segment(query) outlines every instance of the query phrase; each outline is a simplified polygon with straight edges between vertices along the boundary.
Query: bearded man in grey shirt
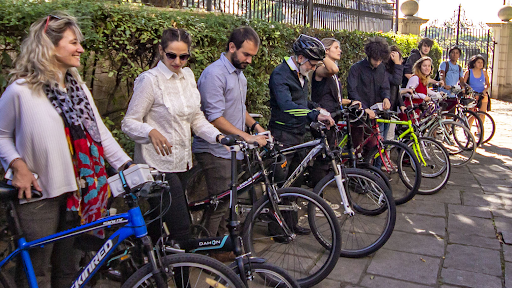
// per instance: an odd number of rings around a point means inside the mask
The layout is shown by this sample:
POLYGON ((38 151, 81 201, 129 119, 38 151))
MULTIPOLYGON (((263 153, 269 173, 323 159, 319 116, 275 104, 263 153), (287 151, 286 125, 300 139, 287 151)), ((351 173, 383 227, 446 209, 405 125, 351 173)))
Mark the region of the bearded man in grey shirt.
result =
MULTIPOLYGON (((252 58, 257 54, 260 42, 258 35, 251 27, 239 27, 232 32, 228 42, 226 50, 219 59, 207 67, 202 73, 198 81, 198 86, 201 96, 201 108, 207 119, 224 134, 235 134, 240 136, 250 143, 256 142, 261 146, 266 145, 266 137, 261 135, 257 136, 244 132, 246 126, 259 133, 266 131, 247 113, 245 104, 247 89, 247 80, 242 71, 252 62, 252 58)), ((229 151, 220 144, 211 144, 199 137, 195 136, 192 148, 195 157, 201 166, 205 174, 209 196, 217 195, 229 189, 230 180, 230 163, 231 155, 229 151)), ((220 203, 216 208, 213 204, 206 216, 207 221, 206 227, 212 236, 227 234, 226 218, 229 200, 220 203)), ((237 160, 243 160, 243 154, 238 153, 237 160)))

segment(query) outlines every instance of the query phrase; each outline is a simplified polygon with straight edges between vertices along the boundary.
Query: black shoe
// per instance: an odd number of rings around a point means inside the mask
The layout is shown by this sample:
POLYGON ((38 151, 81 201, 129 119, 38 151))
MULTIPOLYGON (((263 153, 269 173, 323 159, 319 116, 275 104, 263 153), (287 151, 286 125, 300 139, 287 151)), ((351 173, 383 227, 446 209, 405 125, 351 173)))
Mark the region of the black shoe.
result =
POLYGON ((298 235, 307 235, 311 234, 311 230, 310 229, 298 226, 295 226, 293 229, 294 233, 298 235))
POLYGON ((291 237, 283 236, 273 236, 272 239, 273 241, 278 243, 287 244, 291 242, 291 237))

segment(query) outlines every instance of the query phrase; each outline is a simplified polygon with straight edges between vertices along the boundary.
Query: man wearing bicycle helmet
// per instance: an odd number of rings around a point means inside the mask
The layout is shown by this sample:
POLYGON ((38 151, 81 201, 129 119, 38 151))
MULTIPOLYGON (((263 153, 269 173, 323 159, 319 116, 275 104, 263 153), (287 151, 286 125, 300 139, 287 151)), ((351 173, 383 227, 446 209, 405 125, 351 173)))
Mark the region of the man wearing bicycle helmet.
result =
MULTIPOLYGON (((324 46, 317 38, 301 34, 293 44, 294 55, 285 58, 282 63, 275 68, 270 77, 269 83, 271 116, 269 125, 269 129, 276 140, 288 147, 300 144, 304 142, 305 126, 307 122, 316 121, 321 121, 326 123, 329 127, 334 125, 334 121, 326 110, 319 108, 318 104, 308 101, 308 92, 309 94, 307 74, 311 71, 315 70, 317 66, 325 58, 325 50, 324 46)), ((289 164, 289 173, 293 172, 303 158, 297 154, 287 155, 287 160, 289 164)), ((292 227, 297 234, 306 234, 310 233, 309 229, 296 226, 296 220, 292 227)), ((293 184, 300 185, 300 179, 293 184)), ((268 229, 272 229, 271 224, 268 229)))

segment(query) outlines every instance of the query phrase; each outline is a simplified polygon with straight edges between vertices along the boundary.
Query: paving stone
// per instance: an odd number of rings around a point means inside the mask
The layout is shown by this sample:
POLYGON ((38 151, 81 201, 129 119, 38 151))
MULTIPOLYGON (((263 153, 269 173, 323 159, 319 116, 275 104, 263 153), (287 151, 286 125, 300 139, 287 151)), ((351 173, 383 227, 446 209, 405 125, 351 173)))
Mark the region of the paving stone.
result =
POLYGON ((496 229, 498 233, 502 233, 503 238, 504 242, 508 244, 512 244, 512 219, 505 217, 495 217, 494 222, 495 220, 496 229))
MULTIPOLYGON (((424 201, 425 201, 454 204, 461 204, 461 196, 460 189, 458 188, 454 188, 454 186, 448 186, 447 184, 443 190, 438 192, 438 193, 431 195, 416 195, 413 199, 424 201)), ((408 203, 403 205, 407 205, 409 202, 408 203)))
POLYGON ((393 288, 397 287, 404 288, 425 288, 430 286, 426 286, 409 282, 392 279, 387 278, 379 276, 367 275, 368 276, 365 276, 361 282, 362 287, 375 288, 393 288))
POLYGON ((451 214, 459 214, 467 216, 471 216, 483 218, 488 218, 490 219, 492 215, 491 214, 489 208, 485 207, 461 206, 463 205, 448 205, 448 213, 451 214))
POLYGON ((500 252, 493 250, 475 247, 452 244, 447 246, 447 254, 443 264, 444 268, 451 268, 465 271, 474 272, 497 276, 501 276, 502 275, 500 259, 500 252))
POLYGON ((511 263, 507 262, 505 264, 505 287, 508 288, 512 287, 512 267, 511 263))
POLYGON ((500 242, 495 238, 484 237, 472 235, 468 235, 461 233, 449 233, 449 239, 448 244, 461 244, 491 249, 497 250, 501 250, 500 242))
POLYGON ((324 279, 318 284, 312 287, 325 288, 339 288, 341 287, 341 283, 340 281, 336 281, 328 279, 324 279))
POLYGON ((495 238, 495 231, 493 225, 492 220, 455 214, 448 216, 448 233, 455 233, 467 235, 473 235, 491 238, 495 238))
POLYGON ((510 245, 504 244, 503 247, 504 260, 508 262, 512 262, 512 245, 510 245))
POLYGON ((484 193, 495 193, 500 192, 512 194, 512 188, 510 187, 499 186, 493 185, 482 185, 482 189, 484 190, 484 193))
MULTIPOLYGON (((442 281, 446 283, 468 287, 475 287, 479 288, 483 287, 490 288, 501 288, 502 286, 501 279, 494 276, 471 272, 448 268, 443 268, 441 273, 442 281)), ((445 287, 444 285, 441 287, 445 287)))
POLYGON ((462 194, 463 204, 466 206, 475 206, 488 207, 492 209, 497 209, 504 208, 504 203, 501 197, 491 194, 473 193, 467 192, 463 192, 462 194))
POLYGON ((432 235, 436 235, 439 237, 444 237, 446 234, 446 227, 445 218, 429 216, 424 215, 420 215, 401 213, 397 213, 397 218, 395 226, 395 231, 401 231, 405 232, 427 234, 432 235))
POLYGON ((494 216, 497 217, 501 217, 505 218, 512 219, 512 211, 507 209, 493 209, 495 210, 491 210, 494 216))
POLYGON ((374 256, 367 270, 367 273, 390 277, 397 279, 430 285, 437 283, 437 274, 440 263, 440 258, 436 258, 427 256, 423 256, 414 254, 388 250, 386 249, 380 249, 374 256))
POLYGON ((340 257, 335 267, 331 273, 326 277, 329 279, 351 283, 356 284, 359 282, 361 277, 369 263, 371 259, 367 257, 363 258, 346 258, 340 257))
POLYGON ((420 200, 415 197, 411 200, 405 204, 397 206, 397 212, 416 214, 428 215, 433 216, 438 216, 442 217, 446 216, 445 208, 443 204, 438 202, 420 200))
POLYGON ((451 175, 450 174, 450 178, 447 183, 447 184, 456 186, 461 187, 473 187, 477 188, 481 186, 480 185, 472 174, 455 174, 451 175))
POLYGON ((417 254, 433 256, 444 256, 444 239, 430 235, 424 235, 400 232, 401 231, 394 231, 391 237, 388 241, 383 247, 384 248, 391 250, 406 252, 417 254))

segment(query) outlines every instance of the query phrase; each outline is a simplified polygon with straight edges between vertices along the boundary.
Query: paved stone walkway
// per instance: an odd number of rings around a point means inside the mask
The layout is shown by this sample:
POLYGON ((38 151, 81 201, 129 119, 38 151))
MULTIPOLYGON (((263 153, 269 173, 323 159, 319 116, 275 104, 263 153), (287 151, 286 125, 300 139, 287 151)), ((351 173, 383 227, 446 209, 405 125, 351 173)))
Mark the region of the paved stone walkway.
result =
POLYGON ((454 168, 446 188, 434 195, 418 195, 409 202, 397 207, 397 219, 395 229, 391 237, 384 247, 371 256, 360 259, 351 259, 341 258, 334 270, 326 280, 320 283, 317 287, 374 287, 378 288, 393 287, 512 287, 512 124, 512 103, 493 101, 493 116, 497 125, 495 137, 489 143, 480 148, 473 162, 466 167, 454 168))

